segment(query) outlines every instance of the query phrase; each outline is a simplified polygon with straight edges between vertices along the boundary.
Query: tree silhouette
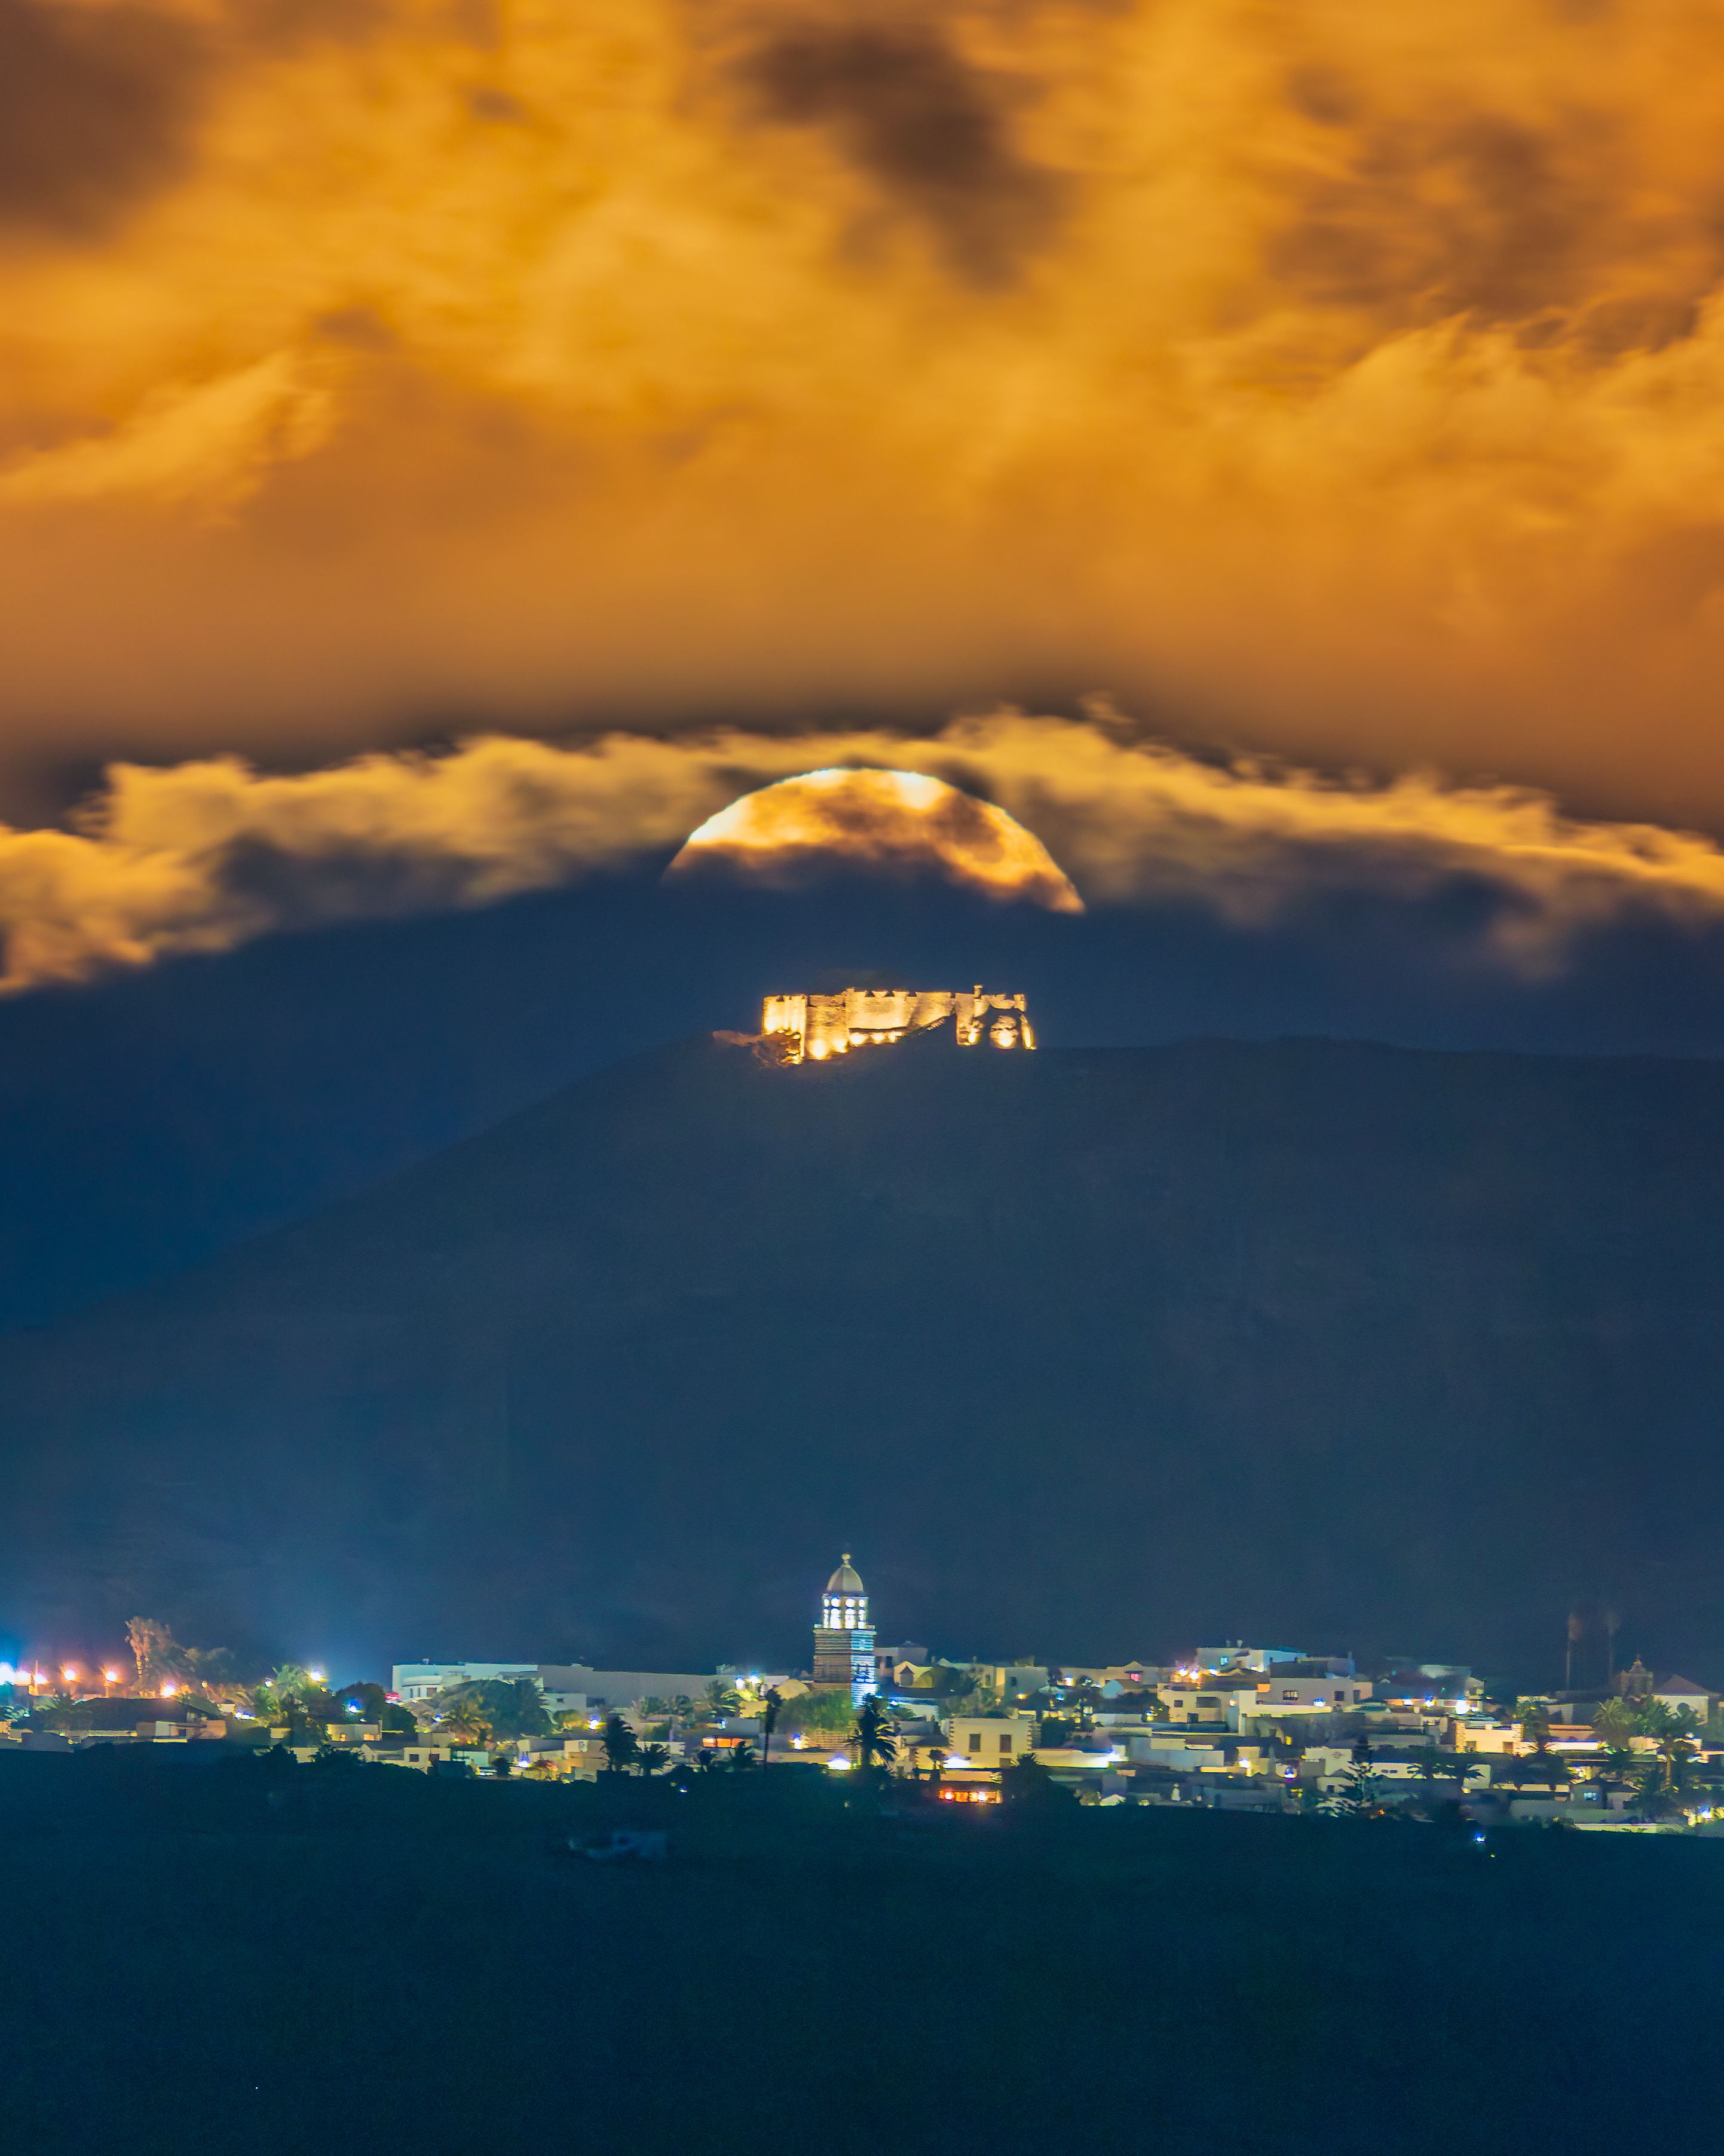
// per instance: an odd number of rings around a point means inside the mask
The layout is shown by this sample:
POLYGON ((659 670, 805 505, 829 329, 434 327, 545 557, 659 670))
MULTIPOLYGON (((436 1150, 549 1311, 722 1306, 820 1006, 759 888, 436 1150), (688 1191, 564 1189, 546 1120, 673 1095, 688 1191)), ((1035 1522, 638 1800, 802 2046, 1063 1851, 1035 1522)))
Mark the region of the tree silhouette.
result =
POLYGON ((496 1732, 476 1700, 458 1700, 434 1725, 436 1733, 451 1742, 470 1748, 488 1746, 494 1741, 496 1732))
POLYGON ((1026 1753, 1000 1770, 1000 1784, 1003 1799, 1007 1802, 1038 1804, 1077 1801, 1071 1789, 1059 1782, 1044 1764, 1026 1753))
POLYGON ((619 1774, 626 1771, 640 1756, 639 1739, 620 1712, 613 1711, 607 1717, 601 1740, 606 1756, 608 1771, 619 1774))
POLYGON ((1379 1783, 1366 1762, 1352 1766, 1342 1777, 1342 1788, 1326 1796, 1318 1809, 1330 1816, 1360 1820, 1383 1816, 1379 1783))
POLYGON ((876 1694, 869 1694, 862 1702, 850 1739, 857 1748, 859 1765, 866 1770, 878 1763, 884 1764, 895 1758, 898 1743, 890 1726, 889 1713, 876 1694))

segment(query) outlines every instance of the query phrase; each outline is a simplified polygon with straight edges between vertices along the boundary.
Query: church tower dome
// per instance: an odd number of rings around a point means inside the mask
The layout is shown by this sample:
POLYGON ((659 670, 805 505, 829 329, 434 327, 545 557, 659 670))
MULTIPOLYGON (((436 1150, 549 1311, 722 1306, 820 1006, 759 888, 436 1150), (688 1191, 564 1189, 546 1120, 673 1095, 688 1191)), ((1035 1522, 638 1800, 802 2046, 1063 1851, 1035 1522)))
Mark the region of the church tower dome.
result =
POLYGON ((862 1579, 851 1563, 849 1553, 843 1555, 840 1565, 830 1576, 825 1591, 828 1597, 838 1596, 848 1599, 865 1599, 865 1589, 862 1579))

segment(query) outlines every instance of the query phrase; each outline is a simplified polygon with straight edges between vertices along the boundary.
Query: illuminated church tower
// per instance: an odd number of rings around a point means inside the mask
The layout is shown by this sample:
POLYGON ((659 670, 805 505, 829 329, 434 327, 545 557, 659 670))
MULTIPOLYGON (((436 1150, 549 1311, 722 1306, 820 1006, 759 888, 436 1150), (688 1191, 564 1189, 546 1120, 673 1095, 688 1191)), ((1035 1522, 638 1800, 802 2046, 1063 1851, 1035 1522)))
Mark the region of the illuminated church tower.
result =
POLYGON ((874 1632, 870 1618, 868 1598, 862 1581, 845 1553, 839 1567, 830 1577, 823 1596, 820 1623, 815 1627, 812 1679, 816 1686, 848 1686, 856 1704, 877 1688, 874 1632))

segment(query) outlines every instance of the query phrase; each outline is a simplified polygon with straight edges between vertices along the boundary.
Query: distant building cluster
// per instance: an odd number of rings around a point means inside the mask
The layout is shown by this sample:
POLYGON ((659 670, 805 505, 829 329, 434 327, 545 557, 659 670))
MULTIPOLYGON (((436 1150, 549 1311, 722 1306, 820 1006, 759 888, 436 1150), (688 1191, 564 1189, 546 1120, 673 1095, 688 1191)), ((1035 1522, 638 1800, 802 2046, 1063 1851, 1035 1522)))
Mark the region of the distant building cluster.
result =
POLYGON ((1477 1822, 1542 1820, 1595 1827, 1724 1830, 1724 1698, 1706 1686, 1634 1663, 1594 1690, 1498 1697, 1468 1667, 1390 1656, 1362 1670, 1351 1657, 1234 1641, 1200 1649, 1182 1661, 1090 1665, 948 1660, 912 1641, 878 1644, 865 1583, 847 1553, 820 1594, 808 1668, 797 1671, 641 1671, 532 1661, 420 1661, 395 1666, 389 1690, 362 1683, 329 1694, 318 1671, 284 1672, 258 1687, 163 1685, 152 1697, 115 1697, 116 1669, 94 1672, 80 1693, 74 1671, 13 1670, 0 1741, 47 1751, 99 1743, 276 1744, 306 1761, 339 1753, 426 1773, 522 1772, 538 1779, 591 1779, 603 1773, 786 1765, 840 1773, 870 1768, 926 1784, 942 1802, 984 1804, 1045 1789, 1093 1804, 1204 1805, 1229 1810, 1378 1815, 1409 1806, 1430 1817, 1444 1808, 1477 1822))
POLYGON ((1037 1045, 1024 993, 988 992, 978 983, 969 992, 849 988, 832 993, 798 993, 767 996, 762 1007, 762 1041, 777 1060, 791 1065, 844 1055, 856 1049, 896 1044, 912 1035, 930 1035, 947 1029, 959 1047, 988 1046, 1000 1050, 1034 1050, 1037 1045))

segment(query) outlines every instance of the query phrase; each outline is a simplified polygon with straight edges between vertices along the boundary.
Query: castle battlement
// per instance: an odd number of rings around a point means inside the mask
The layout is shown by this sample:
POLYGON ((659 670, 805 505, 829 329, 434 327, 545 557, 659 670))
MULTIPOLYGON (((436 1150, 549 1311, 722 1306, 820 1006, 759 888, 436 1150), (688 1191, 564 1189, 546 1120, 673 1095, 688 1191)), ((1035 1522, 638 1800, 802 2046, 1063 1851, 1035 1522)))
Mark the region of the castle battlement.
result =
POLYGON ((792 993, 765 998, 762 1028, 766 1045, 775 1047, 785 1063, 827 1060, 859 1047, 891 1044, 950 1025, 957 1046, 988 1045, 999 1050, 1034 1050, 1037 1045, 1024 993, 988 993, 978 984, 971 992, 848 988, 830 994, 792 993))

